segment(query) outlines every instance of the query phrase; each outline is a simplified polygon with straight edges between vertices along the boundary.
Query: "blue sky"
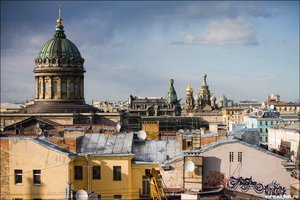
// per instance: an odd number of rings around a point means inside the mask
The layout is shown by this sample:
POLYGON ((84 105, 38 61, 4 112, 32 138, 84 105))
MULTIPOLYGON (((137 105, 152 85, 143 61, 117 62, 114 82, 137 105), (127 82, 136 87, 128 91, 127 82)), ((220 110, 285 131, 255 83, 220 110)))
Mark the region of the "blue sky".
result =
MULTIPOLYGON (((223 94, 228 98, 236 101, 243 100, 265 100, 268 95, 273 93, 281 95, 281 100, 292 101, 299 99, 299 1, 256 1, 252 2, 236 1, 213 1, 209 2, 201 1, 172 1, 62 1, 62 18, 67 38, 74 42, 85 59, 85 97, 87 102, 94 100, 127 100, 130 94, 138 96, 165 96, 169 87, 169 79, 173 78, 178 97, 184 100, 186 87, 190 82, 195 92, 199 92, 202 84, 202 74, 206 73, 211 92, 219 99, 223 94)), ((52 37, 58 16, 58 1, 1 1, 1 102, 20 102, 34 98, 34 59, 45 42, 52 37)))

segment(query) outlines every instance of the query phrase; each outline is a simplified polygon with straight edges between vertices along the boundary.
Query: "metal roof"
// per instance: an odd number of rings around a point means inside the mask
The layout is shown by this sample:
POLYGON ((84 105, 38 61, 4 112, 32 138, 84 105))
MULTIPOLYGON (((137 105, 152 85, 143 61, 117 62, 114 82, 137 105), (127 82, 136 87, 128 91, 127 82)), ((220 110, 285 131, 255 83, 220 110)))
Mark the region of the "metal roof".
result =
POLYGON ((165 141, 161 140, 147 140, 145 141, 134 141, 133 152, 135 156, 134 160, 137 161, 141 161, 154 162, 163 163, 169 160, 182 156, 182 153, 180 149, 180 145, 178 141, 176 140, 169 140, 165 141))
POLYGON ((109 155, 113 154, 117 156, 117 155, 124 154, 131 154, 132 150, 133 134, 133 132, 129 133, 109 134, 94 133, 92 134, 85 134, 82 138, 78 150, 77 148, 77 153, 87 155, 87 154, 92 155, 109 155))

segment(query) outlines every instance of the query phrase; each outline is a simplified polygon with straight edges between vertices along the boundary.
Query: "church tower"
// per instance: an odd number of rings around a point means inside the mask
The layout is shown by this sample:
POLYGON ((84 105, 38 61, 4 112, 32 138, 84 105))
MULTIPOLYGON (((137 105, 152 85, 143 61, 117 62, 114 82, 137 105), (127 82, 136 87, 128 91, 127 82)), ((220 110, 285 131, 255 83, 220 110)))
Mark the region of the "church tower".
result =
POLYGON ((209 86, 207 84, 206 77, 207 79, 207 75, 205 74, 203 74, 203 84, 200 90, 200 94, 201 102, 202 105, 208 104, 208 105, 212 104, 210 102, 211 95, 210 93, 209 86))
POLYGON ((189 84, 187 88, 186 89, 186 96, 184 109, 186 113, 190 113, 193 112, 194 106, 193 90, 193 89, 190 84, 189 84))

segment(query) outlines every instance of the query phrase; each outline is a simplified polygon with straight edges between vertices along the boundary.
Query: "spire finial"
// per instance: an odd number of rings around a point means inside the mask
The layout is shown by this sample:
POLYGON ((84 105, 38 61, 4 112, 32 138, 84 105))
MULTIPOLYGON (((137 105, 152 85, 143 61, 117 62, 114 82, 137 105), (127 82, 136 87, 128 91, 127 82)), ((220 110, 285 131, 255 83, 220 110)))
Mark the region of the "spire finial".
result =
POLYGON ((59 20, 61 17, 61 1, 59 0, 59 20))
POLYGON ((59 0, 59 10, 58 14, 57 25, 62 25, 61 12, 61 1, 59 0))

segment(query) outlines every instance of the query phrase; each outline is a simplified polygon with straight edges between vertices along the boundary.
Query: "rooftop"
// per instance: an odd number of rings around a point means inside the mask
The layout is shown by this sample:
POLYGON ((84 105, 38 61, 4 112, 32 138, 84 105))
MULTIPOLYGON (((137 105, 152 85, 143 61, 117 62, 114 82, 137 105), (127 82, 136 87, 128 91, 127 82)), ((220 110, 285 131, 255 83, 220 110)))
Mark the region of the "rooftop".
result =
POLYGON ((122 154, 123 155, 128 155, 132 153, 133 132, 129 133, 111 134, 92 133, 94 134, 86 134, 82 136, 81 141, 77 150, 78 155, 111 155, 113 154, 117 156, 122 154))

